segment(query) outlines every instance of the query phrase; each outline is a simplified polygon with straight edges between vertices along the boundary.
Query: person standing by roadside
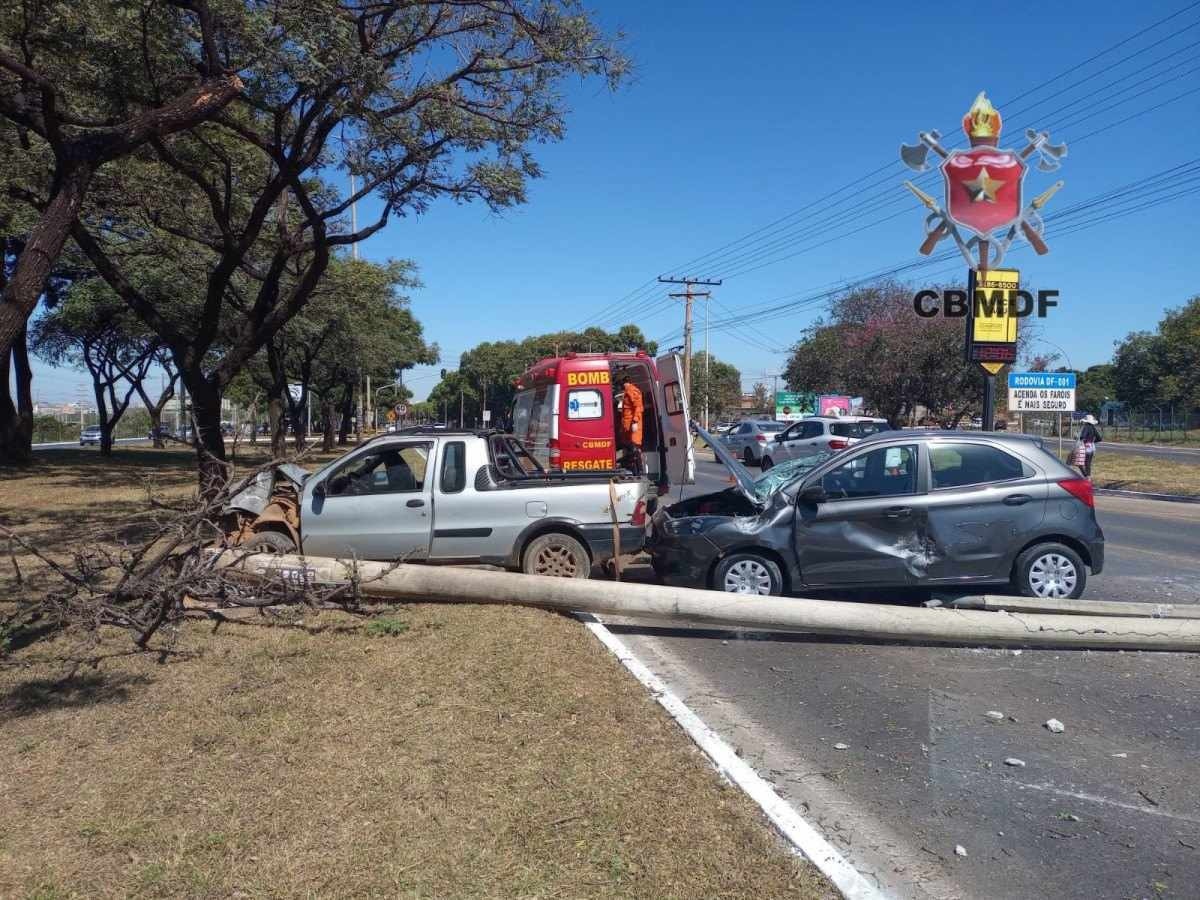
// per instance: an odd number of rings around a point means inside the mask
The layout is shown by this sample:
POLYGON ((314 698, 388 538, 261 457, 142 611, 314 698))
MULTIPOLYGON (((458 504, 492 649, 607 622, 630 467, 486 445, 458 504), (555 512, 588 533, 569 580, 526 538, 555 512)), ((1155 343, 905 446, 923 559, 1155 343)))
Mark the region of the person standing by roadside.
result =
POLYGON ((1097 427, 1099 421, 1092 415, 1088 413, 1083 419, 1076 446, 1072 454, 1070 463, 1080 469, 1082 475, 1090 480, 1092 476, 1092 466, 1097 444, 1102 440, 1102 436, 1097 427))

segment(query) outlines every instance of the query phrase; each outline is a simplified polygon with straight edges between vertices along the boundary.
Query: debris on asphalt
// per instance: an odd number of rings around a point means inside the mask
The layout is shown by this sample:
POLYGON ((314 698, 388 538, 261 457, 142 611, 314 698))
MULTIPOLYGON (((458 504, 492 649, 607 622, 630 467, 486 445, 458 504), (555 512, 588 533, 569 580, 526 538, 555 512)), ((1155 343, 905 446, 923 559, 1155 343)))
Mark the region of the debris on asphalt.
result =
POLYGON ((1128 757, 1128 754, 1124 752, 1119 752, 1121 753, 1116 753, 1112 754, 1112 758, 1119 758, 1123 759, 1128 757))
POLYGON ((1005 714, 1002 712, 994 710, 989 710, 984 714, 988 718, 997 721, 1001 721, 1005 718, 1005 714))
POLYGON ((1005 765, 1016 767, 1025 767, 1026 765, 1025 761, 1015 757, 1009 757, 1005 759, 1005 765))
POLYGON ((1063 821, 1078 822, 1080 821, 1080 816, 1070 813, 1058 813, 1058 819, 1063 821))
POLYGON ((834 749, 840 750, 844 750, 849 749, 849 745, 843 742, 839 742, 834 745, 834 749))
POLYGON ((960 857, 966 858, 968 855, 967 850, 961 845, 955 845, 955 854, 960 857))
POLYGON ((1057 734, 1063 733, 1065 729, 1064 723, 1052 717, 1043 724, 1051 732, 1057 734))

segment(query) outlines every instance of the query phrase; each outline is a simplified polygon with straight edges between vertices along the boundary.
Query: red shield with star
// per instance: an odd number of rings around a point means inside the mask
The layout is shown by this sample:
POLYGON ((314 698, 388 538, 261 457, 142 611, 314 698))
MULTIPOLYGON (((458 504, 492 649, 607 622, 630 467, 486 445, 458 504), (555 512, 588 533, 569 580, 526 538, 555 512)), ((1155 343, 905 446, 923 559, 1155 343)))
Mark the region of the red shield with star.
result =
POLYGON ((941 165, 946 187, 946 212, 954 223, 973 232, 983 239, 988 239, 994 231, 1008 227, 1019 219, 1021 212, 1021 194, 1026 165, 1013 151, 981 146, 966 150, 953 150, 941 165))

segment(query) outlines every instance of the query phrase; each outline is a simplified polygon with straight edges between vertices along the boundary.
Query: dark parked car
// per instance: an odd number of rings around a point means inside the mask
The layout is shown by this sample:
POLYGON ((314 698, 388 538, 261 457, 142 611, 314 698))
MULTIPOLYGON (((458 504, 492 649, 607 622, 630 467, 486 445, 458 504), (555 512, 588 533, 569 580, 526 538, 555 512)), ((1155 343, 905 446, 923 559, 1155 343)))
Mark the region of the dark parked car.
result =
POLYGON ((740 593, 775 595, 804 588, 956 586, 1010 583, 1024 595, 1048 598, 1078 598, 1084 591, 1088 569, 1099 574, 1104 562, 1104 537, 1096 520, 1091 483, 1064 465, 1034 438, 993 433, 889 431, 868 438, 762 495, 748 472, 721 441, 697 429, 737 480, 737 486, 657 510, 648 547, 657 573, 666 582, 740 593))

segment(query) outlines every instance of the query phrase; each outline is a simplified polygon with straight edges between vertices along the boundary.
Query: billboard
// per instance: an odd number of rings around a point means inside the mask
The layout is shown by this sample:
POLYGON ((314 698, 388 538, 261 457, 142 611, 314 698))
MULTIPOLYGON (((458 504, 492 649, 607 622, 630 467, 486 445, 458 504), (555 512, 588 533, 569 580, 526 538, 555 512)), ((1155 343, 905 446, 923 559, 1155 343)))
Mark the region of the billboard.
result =
POLYGON ((830 415, 844 415, 849 414, 852 408, 852 401, 850 397, 845 395, 821 395, 818 399, 818 414, 823 416, 830 415))
POLYGON ((792 422, 815 413, 816 405, 816 398, 811 392, 777 391, 775 395, 775 417, 776 421, 792 422))

